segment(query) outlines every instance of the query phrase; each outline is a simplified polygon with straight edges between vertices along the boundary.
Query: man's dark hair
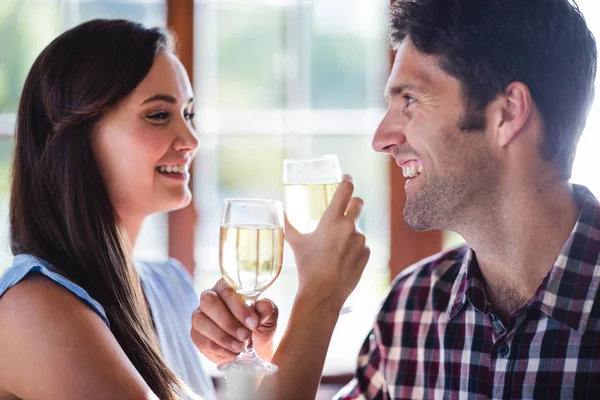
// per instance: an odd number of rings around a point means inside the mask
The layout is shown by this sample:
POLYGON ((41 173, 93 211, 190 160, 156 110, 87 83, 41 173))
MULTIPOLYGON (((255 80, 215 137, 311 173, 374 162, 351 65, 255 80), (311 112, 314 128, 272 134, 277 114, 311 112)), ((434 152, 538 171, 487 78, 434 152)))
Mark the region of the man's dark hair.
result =
POLYGON ((584 128, 589 110, 594 98, 597 52, 595 41, 577 5, 567 0, 398 0, 392 8, 390 19, 390 43, 394 49, 407 37, 419 52, 439 57, 441 69, 461 81, 468 109, 480 111, 512 82, 519 81, 527 85, 543 120, 545 137, 541 152, 545 159, 554 163, 563 178, 569 179, 577 143, 584 128))

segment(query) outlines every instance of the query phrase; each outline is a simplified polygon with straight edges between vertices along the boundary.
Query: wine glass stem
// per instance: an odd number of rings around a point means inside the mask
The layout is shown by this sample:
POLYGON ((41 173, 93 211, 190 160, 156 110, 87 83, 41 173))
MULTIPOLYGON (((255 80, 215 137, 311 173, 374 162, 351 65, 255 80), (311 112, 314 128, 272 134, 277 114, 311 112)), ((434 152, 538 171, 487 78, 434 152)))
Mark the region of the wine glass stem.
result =
MULTIPOLYGON (((257 354, 256 354, 254 349, 252 335, 252 331, 249 338, 246 342, 244 349, 240 355, 237 357, 249 358, 253 358, 257 357, 257 354)), ((253 299, 246 299, 245 302, 247 306, 252 308, 254 304, 255 300, 253 299)))

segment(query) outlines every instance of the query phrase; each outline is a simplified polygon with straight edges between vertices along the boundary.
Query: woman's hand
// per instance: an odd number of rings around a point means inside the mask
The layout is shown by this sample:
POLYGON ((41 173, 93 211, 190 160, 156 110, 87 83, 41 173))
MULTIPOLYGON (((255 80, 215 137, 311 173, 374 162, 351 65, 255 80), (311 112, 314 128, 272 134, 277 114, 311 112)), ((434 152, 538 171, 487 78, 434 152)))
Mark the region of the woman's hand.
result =
POLYGON ((267 299, 258 300, 252 308, 247 306, 239 295, 221 279, 210 289, 203 292, 200 297, 200 305, 194 312, 192 316, 192 324, 191 337, 198 350, 212 361, 219 364, 230 361, 243 349, 245 340, 249 339, 251 331, 255 349, 263 360, 270 360, 273 353, 273 339, 277 326, 278 310, 274 303, 267 299))

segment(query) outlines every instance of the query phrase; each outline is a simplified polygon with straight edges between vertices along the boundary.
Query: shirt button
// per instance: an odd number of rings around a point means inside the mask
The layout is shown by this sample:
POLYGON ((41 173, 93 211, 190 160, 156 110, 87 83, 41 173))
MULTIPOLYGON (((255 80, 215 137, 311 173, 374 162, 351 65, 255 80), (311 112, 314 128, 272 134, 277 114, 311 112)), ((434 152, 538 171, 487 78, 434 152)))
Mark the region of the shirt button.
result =
POLYGON ((503 343, 498 348, 498 352, 501 357, 505 357, 509 352, 509 347, 507 344, 503 343))

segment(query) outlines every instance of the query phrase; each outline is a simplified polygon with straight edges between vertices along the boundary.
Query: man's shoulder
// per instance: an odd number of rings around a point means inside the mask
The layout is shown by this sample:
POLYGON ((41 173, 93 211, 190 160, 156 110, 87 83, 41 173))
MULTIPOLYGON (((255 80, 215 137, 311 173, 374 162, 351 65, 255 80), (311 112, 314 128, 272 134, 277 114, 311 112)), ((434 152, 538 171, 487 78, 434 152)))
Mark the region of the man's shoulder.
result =
POLYGON ((407 284, 420 286, 425 285, 429 286, 431 282, 436 282, 440 279, 448 283, 453 283, 452 277, 456 275, 468 253, 469 247, 467 244, 461 244, 445 250, 439 253, 426 258, 408 267, 396 276, 391 285, 393 288, 407 285, 407 284))
POLYGON ((445 310, 451 294, 452 288, 456 280, 462 265, 470 249, 466 243, 448 249, 420 261, 407 268, 397 275, 390 287, 389 292, 382 311, 389 311, 397 309, 401 300, 407 304, 402 307, 413 309, 425 309, 428 303, 439 311, 445 310))

